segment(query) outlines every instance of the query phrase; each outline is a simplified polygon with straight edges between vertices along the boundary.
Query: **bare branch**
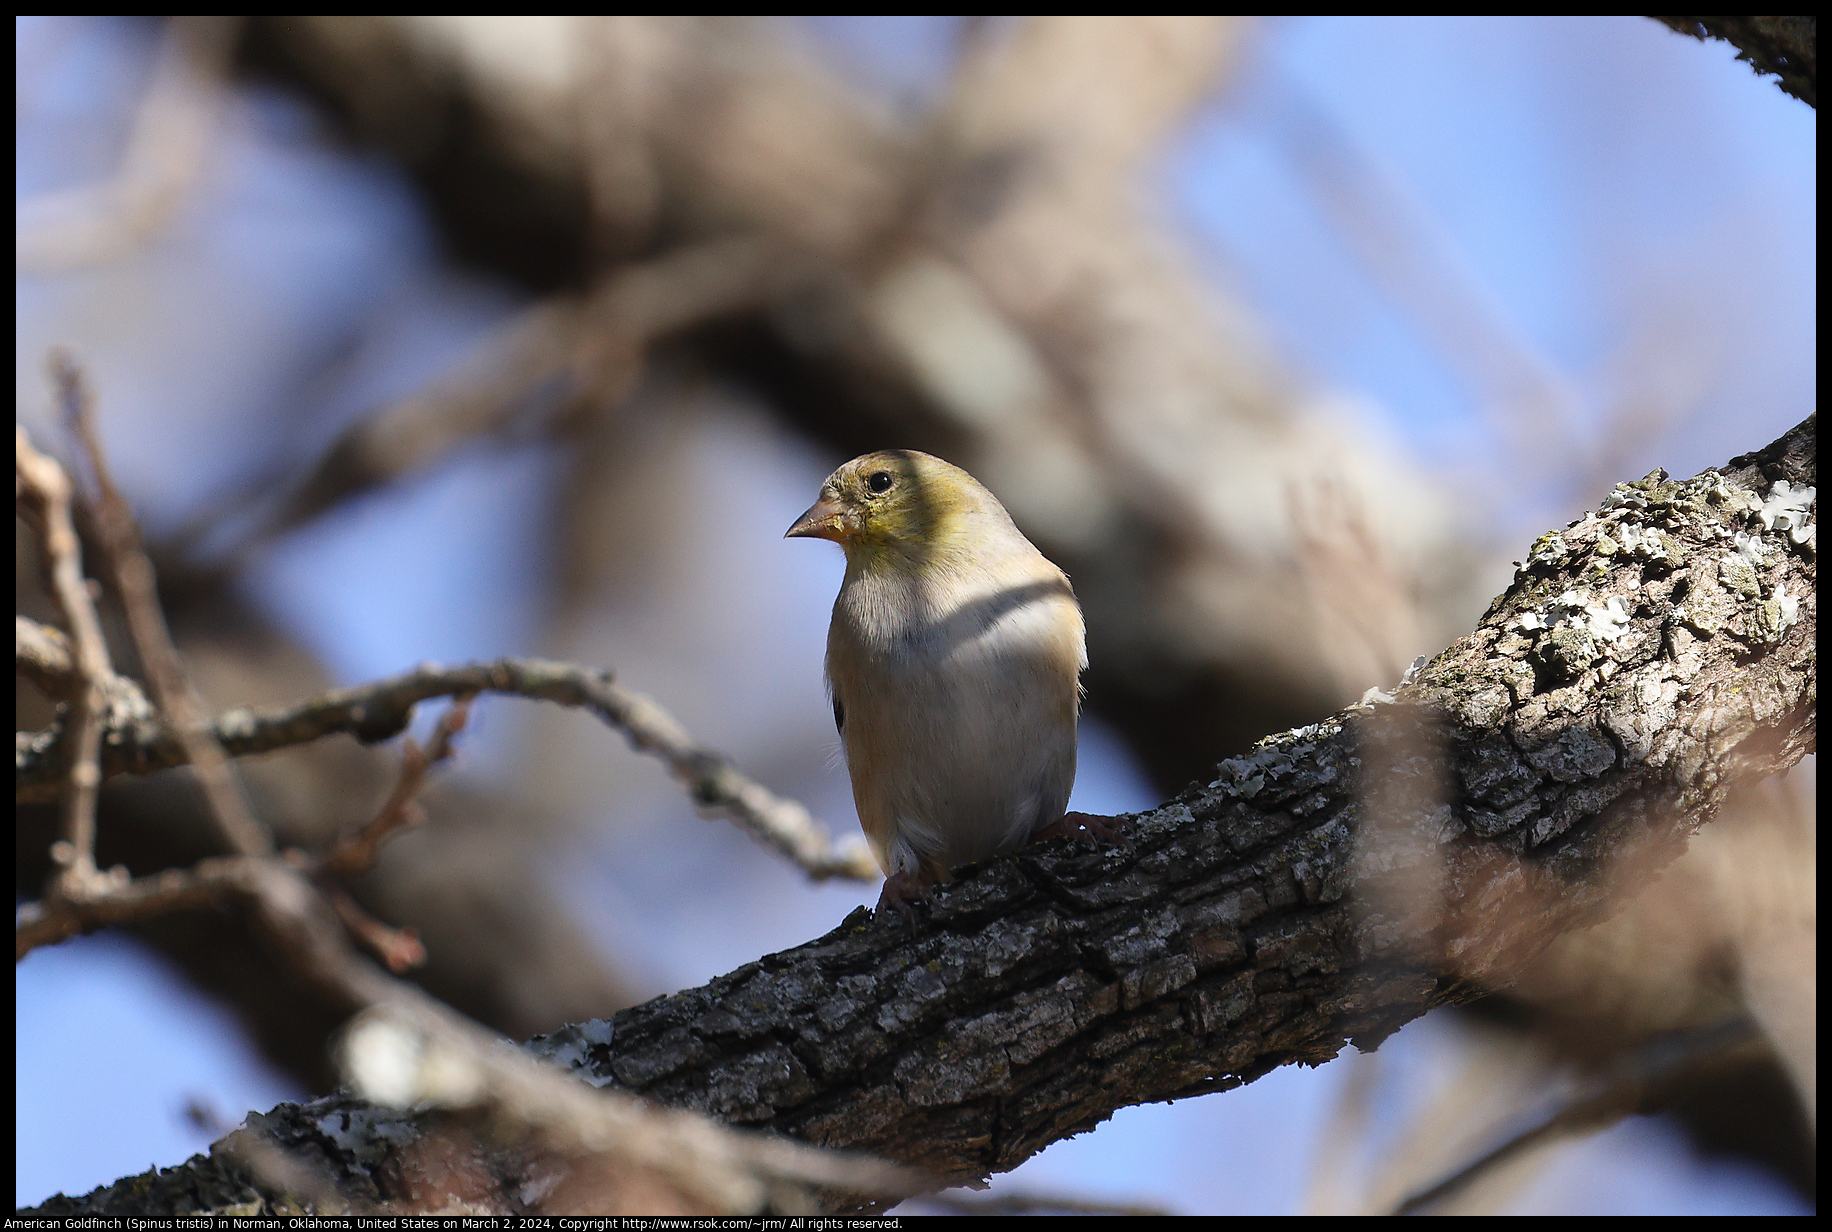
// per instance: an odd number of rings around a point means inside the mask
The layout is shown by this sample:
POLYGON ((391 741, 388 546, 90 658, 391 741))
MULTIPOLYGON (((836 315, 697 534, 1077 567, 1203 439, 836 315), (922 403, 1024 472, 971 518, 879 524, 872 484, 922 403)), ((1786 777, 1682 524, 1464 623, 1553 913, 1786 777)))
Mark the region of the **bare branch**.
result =
POLYGON ((138 922, 175 911, 218 904, 240 894, 248 894, 252 883, 251 858, 238 856, 208 859, 189 869, 173 869, 130 881, 119 875, 96 875, 105 883, 94 893, 80 899, 49 897, 40 902, 23 904, 16 911, 16 961, 23 959, 31 950, 106 926, 138 922))
POLYGON ((321 863, 321 871, 347 876, 372 866, 381 845, 399 831, 419 823, 420 813, 414 801, 431 767, 446 759, 452 753, 452 739, 465 725, 474 695, 461 694, 441 717, 428 748, 422 751, 410 736, 404 740, 401 771, 394 789, 375 817, 358 832, 340 841, 321 863))
POLYGON ((53 894, 77 898, 95 888, 98 876, 93 859, 96 799, 101 779, 99 756, 101 740, 102 681, 113 675, 106 645, 82 568, 80 544, 71 515, 72 486, 61 465, 33 448, 23 427, 16 427, 16 503, 39 537, 49 590, 71 632, 73 678, 65 693, 63 782, 60 803, 60 841, 53 849, 53 860, 60 870, 53 883, 53 894))
POLYGON ((155 705, 165 714, 204 793, 210 817, 229 850, 246 856, 271 853, 272 839, 256 818, 219 744, 200 724, 202 710, 168 630, 158 594, 154 569, 143 548, 139 528, 128 502, 113 481, 94 419, 93 398, 80 367, 62 350, 53 352, 50 365, 61 403, 85 450, 96 489, 93 509, 102 554, 119 594, 155 705))
POLYGON ((401 831, 422 822, 425 813, 414 800, 431 768, 451 755, 453 736, 465 725, 473 695, 460 695, 441 717, 428 748, 423 752, 411 737, 404 738, 401 771, 387 801, 369 823, 339 841, 316 866, 314 878, 350 934, 397 975, 424 964, 428 955, 415 929, 390 927, 373 918, 332 878, 367 871, 373 864, 382 845, 401 831))
MULTIPOLYGON (((635 747, 663 758, 700 808, 728 817, 816 877, 872 881, 879 873, 862 843, 834 851, 827 834, 799 803, 775 795, 729 765, 722 756, 702 747, 653 700, 613 684, 610 671, 542 660, 511 658, 453 668, 430 665, 361 687, 339 690, 285 709, 227 710, 208 725, 228 755, 239 757, 297 745, 340 731, 369 742, 390 738, 406 727, 415 704, 428 698, 483 692, 504 693, 587 709, 625 733, 635 747)), ((110 730, 104 774, 145 773, 184 764, 186 754, 169 730, 143 724, 128 730, 110 730)), ((51 759, 62 740, 59 728, 25 737, 15 751, 19 800, 37 799, 50 787, 51 759)))
POLYGON ((395 927, 384 924, 368 913, 341 886, 317 879, 318 888, 350 936, 383 963, 392 974, 399 975, 426 964, 427 952, 416 930, 410 927, 395 927))

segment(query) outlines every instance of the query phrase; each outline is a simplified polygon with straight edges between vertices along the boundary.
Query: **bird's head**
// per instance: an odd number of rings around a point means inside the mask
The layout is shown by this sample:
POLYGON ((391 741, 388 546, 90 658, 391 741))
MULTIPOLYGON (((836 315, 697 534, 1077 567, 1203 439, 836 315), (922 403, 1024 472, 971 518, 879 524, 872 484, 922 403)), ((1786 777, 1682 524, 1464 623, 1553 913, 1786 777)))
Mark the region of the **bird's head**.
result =
POLYGON ((911 450, 884 450, 862 456, 842 465, 823 483, 818 500, 786 531, 786 537, 820 537, 842 544, 850 558, 863 562, 879 557, 923 558, 949 553, 969 524, 983 520, 1009 527, 1010 521, 995 498, 967 472, 931 455, 911 450))

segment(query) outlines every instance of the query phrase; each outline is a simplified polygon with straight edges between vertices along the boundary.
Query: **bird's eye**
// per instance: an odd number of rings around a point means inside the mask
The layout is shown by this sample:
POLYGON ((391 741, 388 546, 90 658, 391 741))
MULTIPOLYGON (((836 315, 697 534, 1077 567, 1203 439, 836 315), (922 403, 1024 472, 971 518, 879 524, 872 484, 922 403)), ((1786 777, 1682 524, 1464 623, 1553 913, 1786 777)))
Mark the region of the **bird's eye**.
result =
POLYGON ((879 471, 871 474, 867 480, 867 487, 872 494, 881 494, 889 490, 893 485, 893 477, 889 472, 879 471))

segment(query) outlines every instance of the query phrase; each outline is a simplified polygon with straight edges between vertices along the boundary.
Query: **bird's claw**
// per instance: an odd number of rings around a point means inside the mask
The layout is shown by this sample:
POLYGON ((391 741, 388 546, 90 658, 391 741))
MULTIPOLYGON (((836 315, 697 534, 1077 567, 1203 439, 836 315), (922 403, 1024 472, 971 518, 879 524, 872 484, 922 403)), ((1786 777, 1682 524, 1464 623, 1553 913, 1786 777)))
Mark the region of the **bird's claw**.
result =
POLYGON ((907 873, 898 873, 886 878, 876 910, 880 915, 887 906, 895 910, 914 928, 916 922, 915 915, 910 903, 925 896, 927 887, 919 878, 907 873))

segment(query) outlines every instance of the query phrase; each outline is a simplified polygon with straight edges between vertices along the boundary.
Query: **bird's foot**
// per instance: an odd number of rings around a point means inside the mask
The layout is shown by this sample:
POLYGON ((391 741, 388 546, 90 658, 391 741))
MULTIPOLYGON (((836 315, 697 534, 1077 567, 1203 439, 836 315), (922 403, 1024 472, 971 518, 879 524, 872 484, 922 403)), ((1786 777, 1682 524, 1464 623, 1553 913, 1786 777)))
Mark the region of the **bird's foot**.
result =
POLYGON ((1123 837, 1123 819, 1069 811, 1056 821, 1033 833, 1031 841, 1037 842, 1060 837, 1076 837, 1092 843, 1115 845, 1130 851, 1132 845, 1123 837))
POLYGON ((928 884, 919 874, 899 873, 888 877, 884 883, 876 910, 880 915, 888 907, 892 908, 914 927, 916 918, 910 902, 927 897, 928 884))

